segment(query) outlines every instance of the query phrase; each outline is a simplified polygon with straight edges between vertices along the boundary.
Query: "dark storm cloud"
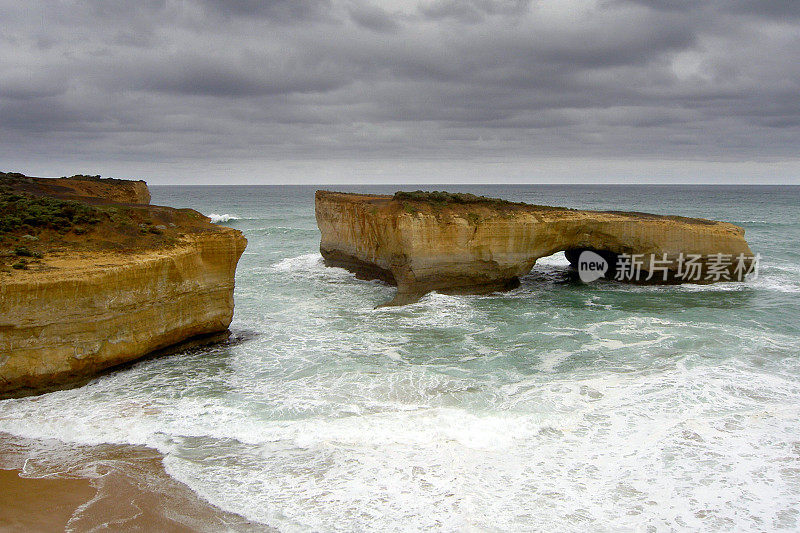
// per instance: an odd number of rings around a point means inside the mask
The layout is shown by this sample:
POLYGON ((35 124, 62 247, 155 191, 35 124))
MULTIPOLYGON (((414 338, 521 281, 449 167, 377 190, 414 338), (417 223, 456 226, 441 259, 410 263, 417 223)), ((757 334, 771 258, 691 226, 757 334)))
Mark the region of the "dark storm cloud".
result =
POLYGON ((259 57, 256 53, 233 57, 199 55, 193 52, 183 52, 154 60, 140 58, 119 61, 116 66, 122 70, 118 75, 109 76, 106 82, 107 86, 121 91, 130 89, 191 95, 206 95, 227 98, 309 92, 326 92, 348 83, 344 76, 333 68, 300 58, 293 58, 289 61, 273 61, 267 57, 259 57), (298 63, 303 63, 303 67, 298 69, 298 63))
POLYGON ((709 10, 719 13, 748 14, 760 17, 782 19, 800 17, 800 3, 792 0, 730 0, 726 2, 709 2, 705 0, 618 0, 622 3, 630 1, 656 10, 669 11, 692 11, 709 10))
POLYGON ((490 15, 522 16, 529 8, 530 0, 514 0, 510 1, 498 0, 434 0, 430 2, 419 3, 419 11, 430 19, 454 19, 464 23, 472 24, 482 22, 490 15))
POLYGON ((272 21, 285 23, 318 20, 326 16, 331 8, 331 2, 327 0, 201 0, 201 3, 215 12, 227 16, 236 16, 249 18, 254 17, 268 18, 272 21))
POLYGON ((732 9, 736 12, 747 13, 764 17, 769 17, 781 20, 789 18, 800 18, 800 3, 796 1, 776 0, 739 0, 733 2, 732 9))
POLYGON ((12 2, 0 0, 4 30, 0 36, 0 158, 17 161, 53 161, 78 153, 86 161, 176 161, 312 159, 427 158, 431 159, 585 157, 749 160, 763 158, 796 159, 800 138, 800 3, 781 1, 601 0, 596 1, 432 0, 410 1, 344 0, 257 0, 12 2))
POLYGON ((350 16, 355 23, 364 28, 379 32, 393 32, 399 29, 400 25, 390 13, 378 7, 360 3, 349 8, 349 12, 350 16))

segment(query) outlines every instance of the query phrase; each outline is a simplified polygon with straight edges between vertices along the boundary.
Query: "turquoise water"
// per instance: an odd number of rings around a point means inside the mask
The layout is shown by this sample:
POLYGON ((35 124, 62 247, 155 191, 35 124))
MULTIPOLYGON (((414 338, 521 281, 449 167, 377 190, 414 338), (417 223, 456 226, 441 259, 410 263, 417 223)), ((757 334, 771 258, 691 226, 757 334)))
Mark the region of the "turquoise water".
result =
MULTIPOLYGON (((632 287, 603 281, 587 285, 569 281, 564 254, 542 259, 514 292, 484 296, 428 295, 414 306, 374 309, 395 291, 379 282, 360 281, 344 270, 324 267, 319 256, 312 187, 152 187, 153 203, 196 209, 244 232, 250 242, 238 266, 233 342, 140 364, 77 389, 0 403, 0 431, 31 438, 54 438, 73 443, 128 443, 152 446, 164 453, 167 471, 213 504, 285 531, 538 530, 796 530, 800 521, 800 187, 458 186, 424 187, 457 190, 534 203, 589 209, 618 209, 714 218, 742 225, 752 249, 763 256, 758 279, 710 286, 632 287)), ((338 191, 393 192, 400 187, 335 187, 338 191)))

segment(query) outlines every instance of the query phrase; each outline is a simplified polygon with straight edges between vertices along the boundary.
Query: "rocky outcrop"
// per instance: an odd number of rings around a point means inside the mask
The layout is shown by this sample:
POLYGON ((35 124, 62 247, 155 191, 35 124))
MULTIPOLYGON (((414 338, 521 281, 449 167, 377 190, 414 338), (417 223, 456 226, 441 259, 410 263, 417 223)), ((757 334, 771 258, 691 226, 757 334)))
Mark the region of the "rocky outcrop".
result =
POLYGON ((0 386, 0 393, 21 389, 36 390, 52 385, 77 381, 110 367, 134 360, 157 350, 197 337, 227 330, 233 316, 234 270, 247 242, 238 231, 228 230, 189 237, 179 245, 165 250, 138 254, 131 257, 97 254, 82 259, 80 264, 66 264, 63 271, 22 275, 16 279, 4 280, 0 288, 0 386))
POLYGON ((84 382, 101 371, 175 346, 224 338, 233 316, 234 277, 237 263, 246 246, 246 240, 239 231, 210 223, 206 217, 194 211, 154 206, 118 208, 116 204, 107 204, 96 214, 101 220, 75 237, 42 230, 34 240, 25 240, 25 247, 43 250, 42 258, 20 270, 6 269, 0 275, 0 396, 21 395, 84 382), (147 216, 148 223, 137 223, 147 216))
MULTIPOLYGON (((399 287, 394 303, 407 303, 432 290, 451 293, 483 293, 512 287, 532 268, 537 259, 563 250, 574 263, 584 250, 593 251, 611 262, 608 274, 615 274, 616 258, 632 256, 634 264, 643 261, 641 280, 645 280, 649 271, 658 274, 651 281, 679 282, 684 259, 692 259, 707 267, 718 253, 732 262, 724 270, 731 275, 736 258, 744 258, 749 268, 753 255, 744 238, 744 230, 732 224, 701 219, 640 213, 587 211, 523 204, 466 195, 452 195, 445 193, 399 193, 393 197, 317 191, 316 196, 316 216, 321 235, 320 251, 328 265, 348 268, 361 277, 382 279, 399 287)), ((706 276, 707 268, 696 282, 704 283, 717 280, 706 276)))
POLYGON ((56 178, 50 187, 57 186, 67 189, 66 196, 76 197, 87 197, 103 199, 115 203, 141 204, 146 205, 150 203, 151 197, 145 181, 141 180, 135 181, 110 178, 102 178, 91 176, 74 176, 70 178, 56 178))
POLYGON ((146 205, 150 203, 151 197, 145 181, 141 180, 136 181, 80 175, 58 178, 42 178, 30 177, 17 173, 0 173, 0 177, 5 181, 15 181, 15 188, 27 193, 65 199, 95 199, 110 202, 146 205))

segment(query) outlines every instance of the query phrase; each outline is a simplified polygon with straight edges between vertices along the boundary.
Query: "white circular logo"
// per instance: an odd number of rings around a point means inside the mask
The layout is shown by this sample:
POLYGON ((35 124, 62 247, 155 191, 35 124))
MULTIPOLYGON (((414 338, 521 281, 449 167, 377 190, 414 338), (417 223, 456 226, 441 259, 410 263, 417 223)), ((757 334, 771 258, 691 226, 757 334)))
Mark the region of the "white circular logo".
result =
POLYGON ((608 271, 609 267, 608 262, 600 255, 592 251, 584 250, 580 255, 578 259, 578 271, 580 279, 585 283, 590 283, 600 278, 608 271))

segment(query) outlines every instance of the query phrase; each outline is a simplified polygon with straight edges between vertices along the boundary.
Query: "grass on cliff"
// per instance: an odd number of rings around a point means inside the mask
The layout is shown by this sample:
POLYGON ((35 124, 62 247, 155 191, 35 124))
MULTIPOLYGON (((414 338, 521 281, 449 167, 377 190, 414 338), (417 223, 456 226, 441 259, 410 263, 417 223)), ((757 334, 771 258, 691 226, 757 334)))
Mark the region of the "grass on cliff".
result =
MULTIPOLYGON (((542 206, 532 206, 519 202, 514 202, 502 199, 467 193, 452 193, 444 191, 426 191, 419 190, 411 192, 399 191, 394 194, 393 200, 401 202, 405 211, 414 214, 417 210, 412 203, 423 203, 431 206, 436 210, 452 206, 482 206, 491 208, 505 214, 511 213, 517 207, 535 207, 545 209, 559 209, 542 206)), ((476 213, 469 213, 470 222, 477 223, 473 218, 478 217, 476 213)))
MULTIPOLYGON (((467 193, 451 193, 444 191, 426 191, 418 190, 413 192, 399 191, 394 194, 393 200, 400 201, 406 212, 413 213, 418 212, 413 203, 423 203, 433 207, 434 211, 451 206, 478 206, 488 207, 498 212, 504 216, 508 216, 519 208, 534 209, 541 211, 575 211, 571 208, 537 205, 518 202, 467 193)), ((467 216, 472 224, 477 224, 480 217, 477 213, 470 212, 467 216)))
POLYGON ((95 207, 77 202, 47 197, 38 197, 15 193, 7 190, 0 190, 0 234, 22 231, 37 228, 48 228, 60 231, 68 231, 79 225, 91 225, 100 222, 99 210, 95 207))
MULTIPOLYGON (((175 246, 185 235, 222 231, 197 211, 142 204, 128 204, 105 201, 101 198, 63 196, 75 192, 56 180, 30 178, 21 174, 0 172, 0 279, 21 270, 46 271, 64 266, 52 266, 65 258, 80 257, 86 253, 108 253, 129 254, 175 246)), ((82 180, 107 180, 94 176, 81 175, 76 178, 82 180)))
POLYGON ((399 201, 415 201, 424 202, 441 205, 454 204, 480 204, 500 206, 516 205, 516 203, 501 199, 475 195, 468 193, 451 193, 444 191, 426 191, 418 190, 413 192, 399 191, 394 194, 393 199, 399 201))

